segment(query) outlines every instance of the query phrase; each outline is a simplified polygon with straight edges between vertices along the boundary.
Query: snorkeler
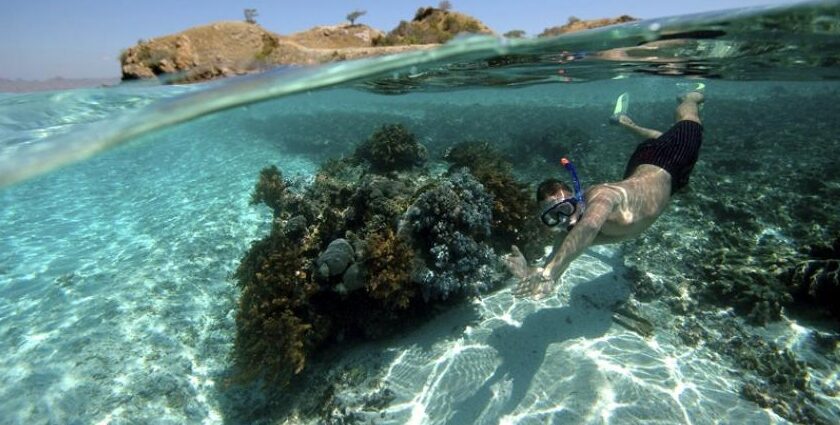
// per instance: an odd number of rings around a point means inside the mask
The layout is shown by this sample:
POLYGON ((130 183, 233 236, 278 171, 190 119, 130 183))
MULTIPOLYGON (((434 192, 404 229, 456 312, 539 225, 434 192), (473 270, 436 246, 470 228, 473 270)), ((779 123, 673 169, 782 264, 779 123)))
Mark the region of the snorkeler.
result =
POLYGON ((619 98, 613 120, 645 140, 637 146, 627 165, 623 181, 595 185, 583 193, 573 164, 564 158, 560 161, 571 175, 574 189, 557 179, 547 179, 538 186, 536 195, 540 206, 539 217, 547 230, 556 232, 561 236, 543 267, 530 267, 517 247, 505 259, 509 268, 520 281, 513 292, 517 296, 545 297, 552 293, 557 281, 570 264, 590 245, 620 242, 638 235, 650 226, 664 210, 672 194, 687 185, 701 146, 703 129, 699 115, 699 106, 705 99, 700 91, 692 91, 680 97, 680 102, 676 110, 676 123, 665 133, 639 126, 626 115, 627 101, 626 94, 619 98))

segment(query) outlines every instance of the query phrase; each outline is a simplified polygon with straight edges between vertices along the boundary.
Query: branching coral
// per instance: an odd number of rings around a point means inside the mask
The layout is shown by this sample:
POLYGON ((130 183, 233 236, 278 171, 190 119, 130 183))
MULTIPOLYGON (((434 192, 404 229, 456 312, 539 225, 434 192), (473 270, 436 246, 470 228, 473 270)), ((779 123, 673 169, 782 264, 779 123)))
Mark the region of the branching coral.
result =
POLYGON ((489 289, 492 285, 494 271, 498 264, 492 249, 485 242, 490 235, 490 227, 492 216, 492 198, 466 169, 456 171, 421 195, 408 210, 405 217, 407 228, 416 244, 427 257, 426 265, 416 271, 415 280, 421 282, 424 296, 429 299, 445 299, 451 295, 472 295, 489 289))
POLYGON ((369 276, 367 287, 370 296, 376 299, 384 301, 387 305, 393 308, 406 309, 417 293, 417 286, 411 280, 411 268, 414 264, 414 253, 409 244, 390 229, 386 229, 372 234, 366 241, 369 248, 364 263, 369 276))
POLYGON ((353 160, 344 159, 340 160, 333 159, 325 162, 321 167, 316 176, 310 191, 316 194, 330 204, 339 207, 347 205, 351 196, 353 195, 356 186, 364 171, 362 167, 353 160))
POLYGON ((286 184, 280 171, 276 166, 272 165, 261 170, 258 181, 251 196, 251 204, 263 203, 272 209, 276 216, 283 209, 283 200, 286 194, 286 184))
POLYGON ((237 331, 234 356, 239 376, 246 379, 262 376, 268 383, 285 384, 294 375, 303 369, 308 350, 322 342, 328 336, 329 326, 327 319, 314 312, 308 304, 309 300, 318 290, 317 285, 312 282, 310 266, 306 259, 309 249, 308 244, 290 237, 281 225, 275 225, 270 236, 253 244, 236 273, 242 293, 236 318, 237 331))
POLYGON ((417 142, 416 137, 400 124, 383 125, 365 142, 359 146, 356 152, 357 157, 368 162, 374 171, 383 172, 406 170, 425 163, 427 156, 426 148, 417 142))
POLYGON ((405 211, 410 204, 413 190, 412 186, 415 182, 411 180, 403 181, 397 178, 387 178, 375 175, 367 175, 358 182, 356 190, 349 202, 349 206, 345 215, 348 228, 359 230, 363 233, 376 232, 395 227, 398 223, 398 219, 405 211))
POLYGON ((702 290, 703 299, 720 304, 732 305, 738 313, 746 316, 747 320, 754 324, 762 324, 780 319, 782 306, 791 301, 784 287, 781 277, 784 271, 785 257, 771 237, 763 238, 756 243, 745 238, 739 233, 735 225, 728 225, 711 230, 710 237, 724 247, 713 251, 699 267, 702 271, 706 283, 702 290))
POLYGON ((541 232, 536 216, 537 205, 534 196, 530 194, 526 185, 516 180, 512 173, 511 166, 496 150, 487 143, 477 142, 466 142, 455 146, 446 153, 445 159, 453 164, 452 169, 466 167, 493 197, 492 230, 494 247, 501 252, 509 250, 512 245, 517 245, 530 260, 542 255, 544 246, 551 243, 545 236, 548 232, 541 232))
POLYGON ((694 345, 703 340, 706 346, 728 359, 744 371, 743 376, 744 383, 741 389, 742 396, 764 408, 771 409, 780 416, 797 423, 826 424, 831 422, 825 418, 818 407, 822 403, 815 395, 811 386, 806 365, 789 349, 746 332, 736 319, 715 313, 700 313, 703 319, 692 318, 685 320, 679 332, 682 339, 690 345, 694 345))

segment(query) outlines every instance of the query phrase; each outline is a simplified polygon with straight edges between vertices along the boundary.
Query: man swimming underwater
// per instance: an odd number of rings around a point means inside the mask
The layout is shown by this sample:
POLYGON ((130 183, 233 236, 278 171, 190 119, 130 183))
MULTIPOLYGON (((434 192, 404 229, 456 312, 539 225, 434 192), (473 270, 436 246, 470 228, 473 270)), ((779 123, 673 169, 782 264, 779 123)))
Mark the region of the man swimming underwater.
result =
POLYGON ((646 140, 639 144, 628 162, 623 181, 594 185, 584 194, 581 190, 574 166, 564 158, 562 163, 572 176, 574 190, 558 179, 547 179, 538 186, 537 199, 540 205, 539 218, 547 229, 561 233, 561 238, 543 267, 530 267, 517 247, 505 259, 512 273, 521 280, 513 292, 517 296, 545 297, 552 294, 556 283, 572 261, 590 245, 614 243, 637 236, 651 225, 665 209, 672 194, 687 185, 701 146, 703 129, 699 115, 699 105, 705 100, 702 92, 694 91, 680 97, 680 103, 676 110, 676 123, 665 133, 639 126, 626 115, 626 101, 623 108, 616 107, 615 122, 646 140))

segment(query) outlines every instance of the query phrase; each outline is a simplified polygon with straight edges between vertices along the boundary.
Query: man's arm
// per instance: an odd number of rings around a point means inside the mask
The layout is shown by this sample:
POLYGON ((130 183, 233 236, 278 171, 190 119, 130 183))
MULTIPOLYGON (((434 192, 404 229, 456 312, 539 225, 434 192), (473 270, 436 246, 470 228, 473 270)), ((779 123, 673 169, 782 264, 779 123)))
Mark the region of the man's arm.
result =
POLYGON ((617 203, 616 198, 612 193, 606 192, 594 197, 588 204, 585 212, 566 237, 560 247, 545 265, 542 274, 543 278, 554 281, 560 277, 574 259, 578 257, 593 242, 617 203))

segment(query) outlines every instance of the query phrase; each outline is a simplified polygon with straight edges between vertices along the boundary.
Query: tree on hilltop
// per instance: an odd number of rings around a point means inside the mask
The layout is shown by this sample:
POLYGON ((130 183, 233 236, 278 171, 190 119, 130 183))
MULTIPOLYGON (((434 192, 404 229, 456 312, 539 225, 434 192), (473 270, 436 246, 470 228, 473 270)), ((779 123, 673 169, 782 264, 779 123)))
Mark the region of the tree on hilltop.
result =
POLYGON ((257 23, 255 18, 259 15, 256 9, 252 8, 246 8, 245 10, 244 8, 244 13, 245 21, 250 24, 255 24, 257 23))
POLYGON ((355 25, 355 20, 362 16, 366 14, 366 10, 356 10, 346 15, 346 19, 350 21, 350 26, 355 25))
POLYGON ((503 34, 504 37, 509 38, 524 38, 526 33, 524 30, 520 30, 516 29, 518 30, 512 30, 507 32, 503 34))
POLYGON ((447 0, 442 0, 444 1, 440 1, 438 5, 438 9, 445 11, 450 11, 452 8, 452 4, 451 2, 447 0))

